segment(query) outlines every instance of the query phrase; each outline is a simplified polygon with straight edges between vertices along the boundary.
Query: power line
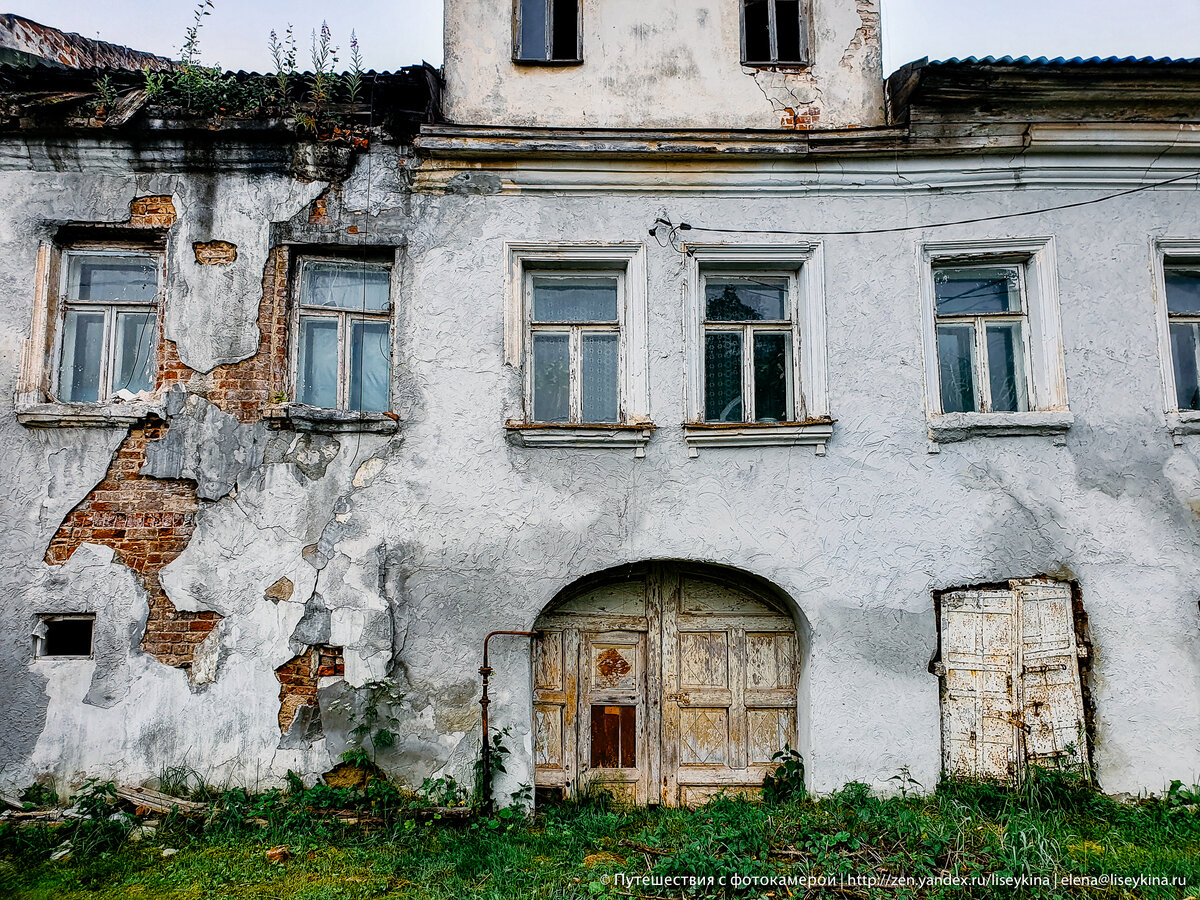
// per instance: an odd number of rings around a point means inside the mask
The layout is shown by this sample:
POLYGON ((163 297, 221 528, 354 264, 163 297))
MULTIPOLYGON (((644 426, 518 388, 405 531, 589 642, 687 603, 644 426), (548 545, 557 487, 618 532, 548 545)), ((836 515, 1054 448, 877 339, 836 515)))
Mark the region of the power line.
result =
POLYGON ((682 231, 698 231, 710 233, 837 236, 850 236, 895 233, 1005 220, 1082 207, 1100 203, 1169 185, 1190 179, 1200 177, 1200 171, 1194 171, 1177 177, 1091 199, 1029 210, 942 222, 906 225, 882 228, 824 231, 820 230, 744 229, 709 227, 682 222, 677 225, 663 218, 657 218, 649 233, 657 238, 659 225, 669 229, 669 240, 682 231))

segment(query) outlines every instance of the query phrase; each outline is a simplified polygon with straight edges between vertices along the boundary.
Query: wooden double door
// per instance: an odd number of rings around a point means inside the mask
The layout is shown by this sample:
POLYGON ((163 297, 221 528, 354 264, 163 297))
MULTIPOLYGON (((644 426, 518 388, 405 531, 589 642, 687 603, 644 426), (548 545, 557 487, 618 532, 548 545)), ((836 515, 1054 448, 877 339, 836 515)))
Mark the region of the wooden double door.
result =
POLYGON ((536 624, 533 676, 536 786, 564 790, 569 796, 600 787, 626 802, 639 804, 694 805, 717 793, 756 791, 774 766, 771 757, 786 744, 796 746, 798 654, 795 626, 781 599, 756 584, 744 583, 722 571, 653 563, 581 586, 552 606, 536 624))

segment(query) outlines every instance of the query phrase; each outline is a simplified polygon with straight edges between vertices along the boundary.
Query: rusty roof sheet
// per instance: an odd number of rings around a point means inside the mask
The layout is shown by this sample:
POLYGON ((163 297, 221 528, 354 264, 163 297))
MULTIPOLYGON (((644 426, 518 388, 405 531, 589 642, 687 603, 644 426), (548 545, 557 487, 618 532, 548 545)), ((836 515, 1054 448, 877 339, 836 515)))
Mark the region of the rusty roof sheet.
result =
POLYGON ((13 14, 0 14, 0 58, 11 65, 39 66, 44 65, 74 69, 140 70, 146 67, 156 70, 170 69, 175 64, 165 57, 59 30, 13 14))

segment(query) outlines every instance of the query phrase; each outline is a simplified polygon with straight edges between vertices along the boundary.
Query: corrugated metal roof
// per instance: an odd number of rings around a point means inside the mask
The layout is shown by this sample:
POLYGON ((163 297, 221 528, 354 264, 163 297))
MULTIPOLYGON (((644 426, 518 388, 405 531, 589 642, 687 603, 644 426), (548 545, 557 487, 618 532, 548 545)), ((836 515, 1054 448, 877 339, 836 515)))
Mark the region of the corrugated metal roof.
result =
POLYGON ((1028 56, 1015 57, 1009 56, 997 57, 991 56, 979 57, 972 56, 964 58, 953 58, 927 61, 926 66, 976 65, 1027 66, 1049 67, 1054 66, 1112 66, 1151 65, 1155 66, 1174 65, 1183 66, 1200 65, 1200 58, 1148 57, 1075 57, 1071 58, 1057 57, 1053 58, 1043 57, 1032 58, 1028 56))
POLYGON ((171 68, 174 64, 165 57, 59 30, 13 14, 0 14, 0 50, 8 51, 6 61, 14 65, 61 67, 76 69, 140 70, 146 67, 158 70, 171 68))

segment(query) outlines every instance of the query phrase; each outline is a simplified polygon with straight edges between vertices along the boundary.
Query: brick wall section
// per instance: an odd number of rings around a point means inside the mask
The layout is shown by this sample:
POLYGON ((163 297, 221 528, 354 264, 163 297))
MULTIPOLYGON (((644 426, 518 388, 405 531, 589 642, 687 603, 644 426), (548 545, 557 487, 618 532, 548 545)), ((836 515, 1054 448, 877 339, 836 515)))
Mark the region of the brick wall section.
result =
POLYGON ((158 571, 181 553, 192 537, 198 505, 194 482, 148 478, 138 474, 145 461, 147 443, 163 435, 167 426, 157 419, 133 426, 111 462, 103 480, 69 513, 50 543, 44 559, 50 564, 61 564, 67 560, 82 542, 112 547, 118 560, 133 570, 149 596, 149 618, 141 647, 169 666, 190 666, 195 646, 209 634, 221 617, 216 612, 177 612, 160 585, 158 571))
POLYGON ((276 676, 280 683, 280 706, 278 721, 281 732, 286 733, 291 726, 298 711, 304 707, 314 707, 318 705, 317 692, 320 677, 344 675, 343 648, 324 645, 318 645, 284 663, 275 670, 276 676))
MULTIPOLYGON (((144 464, 147 443, 164 435, 167 425, 156 419, 132 426, 103 479, 66 518, 51 541, 44 560, 50 564, 62 564, 83 541, 113 547, 117 558, 135 572, 149 596, 149 616, 141 647, 167 665, 190 667, 195 647, 209 635, 221 617, 215 612, 185 612, 176 610, 161 587, 158 571, 181 554, 193 535, 198 506, 194 482, 148 478, 138 474, 144 464)), ((201 375, 181 362, 174 343, 164 339, 160 314, 159 366, 156 378, 156 390, 181 384, 247 424, 259 420, 272 392, 283 389, 287 365, 288 318, 287 313, 288 264, 286 251, 277 248, 271 252, 264 270, 263 293, 258 323, 262 341, 258 352, 249 359, 201 375)), ((177 216, 170 196, 136 198, 131 205, 130 224, 149 227, 169 227, 177 216)))
POLYGON ((781 122, 782 127, 795 130, 807 130, 820 121, 820 108, 815 106, 799 110, 794 110, 790 108, 785 109, 781 122))

